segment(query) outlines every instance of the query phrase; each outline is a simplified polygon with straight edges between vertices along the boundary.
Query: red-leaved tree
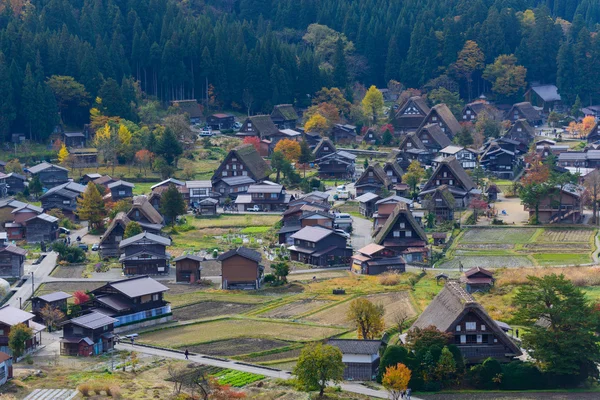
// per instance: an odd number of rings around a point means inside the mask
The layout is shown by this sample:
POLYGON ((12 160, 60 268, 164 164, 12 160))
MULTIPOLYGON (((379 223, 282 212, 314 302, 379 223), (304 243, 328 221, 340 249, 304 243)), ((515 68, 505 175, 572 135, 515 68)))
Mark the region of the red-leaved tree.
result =
POLYGON ((243 143, 248 144, 252 144, 255 148, 258 151, 256 152, 260 151, 260 139, 256 136, 247 136, 246 138, 245 136, 243 143))
POLYGON ((82 291, 77 291, 73 293, 74 300, 74 304, 76 305, 80 305, 85 303, 90 300, 90 296, 86 293, 82 291))
POLYGON ((484 200, 476 198, 475 198, 473 199, 472 199, 469 205, 470 208, 473 209, 475 221, 477 222, 478 216, 480 212, 484 212, 487 208, 488 207, 488 203, 484 200))

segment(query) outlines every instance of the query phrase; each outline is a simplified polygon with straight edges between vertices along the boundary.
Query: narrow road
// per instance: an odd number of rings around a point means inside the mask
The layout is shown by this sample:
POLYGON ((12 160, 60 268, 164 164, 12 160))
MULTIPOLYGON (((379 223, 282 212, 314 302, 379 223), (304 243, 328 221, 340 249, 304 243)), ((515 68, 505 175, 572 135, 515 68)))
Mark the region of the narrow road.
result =
MULTIPOLYGON (((230 360, 209 358, 205 355, 189 355, 189 360, 200 364, 213 366, 262 375, 275 378, 286 379, 292 379, 292 374, 288 371, 277 371, 247 364, 241 364, 235 361, 230 360)), ((185 354, 165 350, 133 345, 124 343, 120 343, 115 347, 119 350, 134 351, 142 353, 167 358, 181 360, 185 360, 185 354)), ((343 391, 355 393, 382 399, 388 399, 388 392, 381 390, 376 390, 368 388, 357 383, 342 383, 340 386, 343 391)), ((422 400, 416 397, 411 396, 412 400, 422 400)))
POLYGON ((32 266, 31 271, 33 274, 33 291, 32 288, 32 278, 31 273, 27 275, 27 280, 14 294, 8 301, 7 304, 19 308, 20 304, 19 298, 21 298, 23 303, 31 297, 33 292, 41 285, 52 271, 56 265, 57 258, 58 254, 54 252, 49 252, 39 265, 35 266, 32 266))
POLYGON ((358 217, 353 215, 352 217, 353 223, 353 228, 351 236, 351 241, 352 247, 356 250, 360 249, 365 246, 371 243, 373 239, 371 233, 371 229, 373 225, 373 222, 367 219, 358 217))

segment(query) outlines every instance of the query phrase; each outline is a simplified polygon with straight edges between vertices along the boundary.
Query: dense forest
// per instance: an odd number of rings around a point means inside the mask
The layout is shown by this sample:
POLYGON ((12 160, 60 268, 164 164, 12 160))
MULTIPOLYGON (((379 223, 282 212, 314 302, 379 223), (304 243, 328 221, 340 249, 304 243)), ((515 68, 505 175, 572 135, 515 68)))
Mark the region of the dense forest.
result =
POLYGON ((594 0, 187 0, 4 0, 0 20, 0 134, 31 131, 33 138, 44 139, 58 121, 58 110, 65 124, 78 127, 89 119, 89 107, 100 97, 104 103, 104 112, 135 120, 133 108, 140 91, 165 103, 172 99, 205 98, 219 108, 269 112, 275 103, 309 104, 311 96, 322 87, 350 88, 355 83, 383 87, 392 79, 409 88, 446 88, 468 99, 490 89, 489 80, 483 79, 485 65, 493 65, 500 55, 515 55, 517 64, 526 68, 526 82, 556 83, 566 103, 571 105, 579 95, 583 105, 600 100, 600 39, 595 35, 600 21, 600 3, 594 0), (457 66, 457 55, 468 41, 475 41, 484 58, 465 76, 457 66))

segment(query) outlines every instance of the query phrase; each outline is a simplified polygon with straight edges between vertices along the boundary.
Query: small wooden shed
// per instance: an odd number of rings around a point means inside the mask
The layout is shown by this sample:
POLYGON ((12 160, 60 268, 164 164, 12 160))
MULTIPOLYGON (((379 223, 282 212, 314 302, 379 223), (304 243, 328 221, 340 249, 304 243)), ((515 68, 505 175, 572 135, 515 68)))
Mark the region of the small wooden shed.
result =
POLYGON ((205 259, 202 257, 190 254, 186 254, 174 259, 176 267, 176 282, 189 283, 193 283, 197 281, 201 278, 201 263, 205 259))

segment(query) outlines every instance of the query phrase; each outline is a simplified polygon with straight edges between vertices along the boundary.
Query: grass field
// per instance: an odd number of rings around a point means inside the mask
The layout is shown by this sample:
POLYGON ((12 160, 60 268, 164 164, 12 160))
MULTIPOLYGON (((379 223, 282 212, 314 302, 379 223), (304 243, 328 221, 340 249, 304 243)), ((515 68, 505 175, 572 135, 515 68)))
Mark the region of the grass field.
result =
POLYGON ((247 214, 243 215, 222 215, 217 218, 203 219, 196 219, 188 218, 188 223, 199 229, 208 228, 240 228, 273 226, 273 225, 281 220, 281 216, 275 215, 254 215, 247 214))
POLYGON ((243 337, 262 337, 281 340, 301 342, 319 340, 343 333, 345 329, 338 327, 330 327, 290 323, 281 323, 264 320, 242 319, 225 319, 221 320, 158 330, 153 332, 140 334, 140 342, 167 347, 180 348, 201 343, 243 337))
POLYGON ((486 229, 473 228, 466 231, 460 239, 461 243, 507 243, 511 244, 518 243, 525 243, 529 241, 536 232, 536 228, 508 228, 486 229))

